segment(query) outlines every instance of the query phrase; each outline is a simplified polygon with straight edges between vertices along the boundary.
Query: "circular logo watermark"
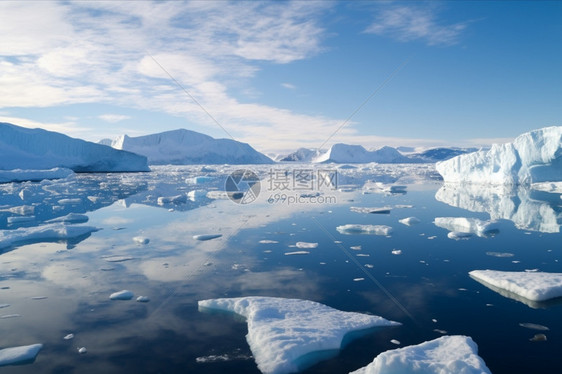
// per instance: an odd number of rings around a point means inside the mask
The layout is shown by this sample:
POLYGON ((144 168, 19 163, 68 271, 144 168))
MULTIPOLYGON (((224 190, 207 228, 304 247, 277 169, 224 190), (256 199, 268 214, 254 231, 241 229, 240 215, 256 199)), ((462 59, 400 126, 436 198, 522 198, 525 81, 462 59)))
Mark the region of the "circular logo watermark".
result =
POLYGON ((227 178, 225 182, 225 190, 230 200, 238 204, 249 204, 256 200, 259 195, 261 187, 260 184, 260 180, 257 174, 250 170, 246 169, 240 169, 231 173, 227 178))

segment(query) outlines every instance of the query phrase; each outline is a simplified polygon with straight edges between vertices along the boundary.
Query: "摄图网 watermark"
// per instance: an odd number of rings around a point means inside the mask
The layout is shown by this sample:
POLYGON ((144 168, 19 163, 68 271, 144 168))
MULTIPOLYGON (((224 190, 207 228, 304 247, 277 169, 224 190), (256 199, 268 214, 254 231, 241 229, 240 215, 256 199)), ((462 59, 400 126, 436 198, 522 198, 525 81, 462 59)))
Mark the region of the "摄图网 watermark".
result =
POLYGON ((337 170, 329 169, 300 168, 288 169, 282 169, 272 168, 268 172, 266 177, 262 180, 256 172, 248 169, 240 169, 233 172, 228 176, 225 182, 225 190, 230 200, 239 204, 248 204, 256 201, 262 192, 267 193, 266 200, 268 204, 337 204, 336 196, 325 193, 337 190, 338 180, 337 170))

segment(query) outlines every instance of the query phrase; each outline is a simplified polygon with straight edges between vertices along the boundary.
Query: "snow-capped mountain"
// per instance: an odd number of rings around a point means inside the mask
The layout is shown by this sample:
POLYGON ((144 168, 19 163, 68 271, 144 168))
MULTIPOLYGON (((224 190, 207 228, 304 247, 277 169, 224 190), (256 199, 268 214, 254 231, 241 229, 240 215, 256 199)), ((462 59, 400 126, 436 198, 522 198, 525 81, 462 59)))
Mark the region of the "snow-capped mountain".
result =
POLYGON ((38 129, 30 129, 7 123, 0 123, 0 170, 27 169, 50 169, 59 167, 71 169, 78 172, 122 172, 149 171, 146 157, 128 152, 118 150, 102 145, 70 137, 60 133, 38 129))
POLYGON ((327 152, 314 159, 313 162, 322 163, 328 163, 332 162, 337 163, 368 163, 372 162, 383 163, 405 163, 420 162, 413 159, 406 157, 394 148, 386 146, 376 150, 370 151, 366 150, 363 146, 357 145, 351 145, 338 143, 333 145, 327 152))
MULTIPOLYGON (((136 137, 130 137, 124 134, 110 143, 113 148, 136 153, 147 157, 149 164, 157 165, 168 164, 266 164, 273 163, 273 161, 247 144, 230 139, 216 139, 204 134, 184 129, 178 129, 159 133, 136 137)), ((103 140, 103 144, 108 144, 108 140, 103 140)))

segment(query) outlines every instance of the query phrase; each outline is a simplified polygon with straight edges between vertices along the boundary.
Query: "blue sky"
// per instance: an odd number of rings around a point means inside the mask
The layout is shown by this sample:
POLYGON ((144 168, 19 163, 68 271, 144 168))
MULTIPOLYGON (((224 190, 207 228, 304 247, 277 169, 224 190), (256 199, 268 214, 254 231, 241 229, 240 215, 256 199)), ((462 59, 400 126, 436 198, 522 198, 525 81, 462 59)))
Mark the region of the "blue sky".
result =
POLYGON ((137 136, 184 127, 216 137, 231 137, 249 143, 262 152, 281 152, 342 142, 374 148, 384 145, 400 146, 481 145, 511 140, 520 133, 546 126, 562 126, 562 2, 484 1, 401 2, 397 1, 288 1, 262 2, 246 1, 94 2, 0 1, 0 120, 28 127, 39 127, 94 141, 123 134, 137 136))

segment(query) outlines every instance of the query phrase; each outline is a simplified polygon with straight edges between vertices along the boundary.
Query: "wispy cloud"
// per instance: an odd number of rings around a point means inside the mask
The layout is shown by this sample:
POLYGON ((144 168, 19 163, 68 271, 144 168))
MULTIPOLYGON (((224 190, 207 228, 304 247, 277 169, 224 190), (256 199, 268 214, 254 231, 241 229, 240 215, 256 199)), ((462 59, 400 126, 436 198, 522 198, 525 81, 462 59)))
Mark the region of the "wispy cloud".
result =
POLYGON ((408 41, 419 40, 423 41, 429 45, 452 45, 458 43, 460 37, 462 32, 467 26, 469 22, 447 23, 439 19, 436 9, 432 7, 423 7, 416 5, 408 6, 395 6, 388 8, 381 9, 376 15, 374 21, 364 32, 380 35, 387 35, 401 41, 408 41))
POLYGON ((130 116, 118 114, 102 114, 104 115, 99 115, 98 118, 102 119, 102 120, 107 122, 114 123, 122 121, 131 118, 130 116))
POLYGON ((296 86, 294 84, 288 83, 281 83, 281 86, 288 89, 292 90, 296 89, 296 86))

